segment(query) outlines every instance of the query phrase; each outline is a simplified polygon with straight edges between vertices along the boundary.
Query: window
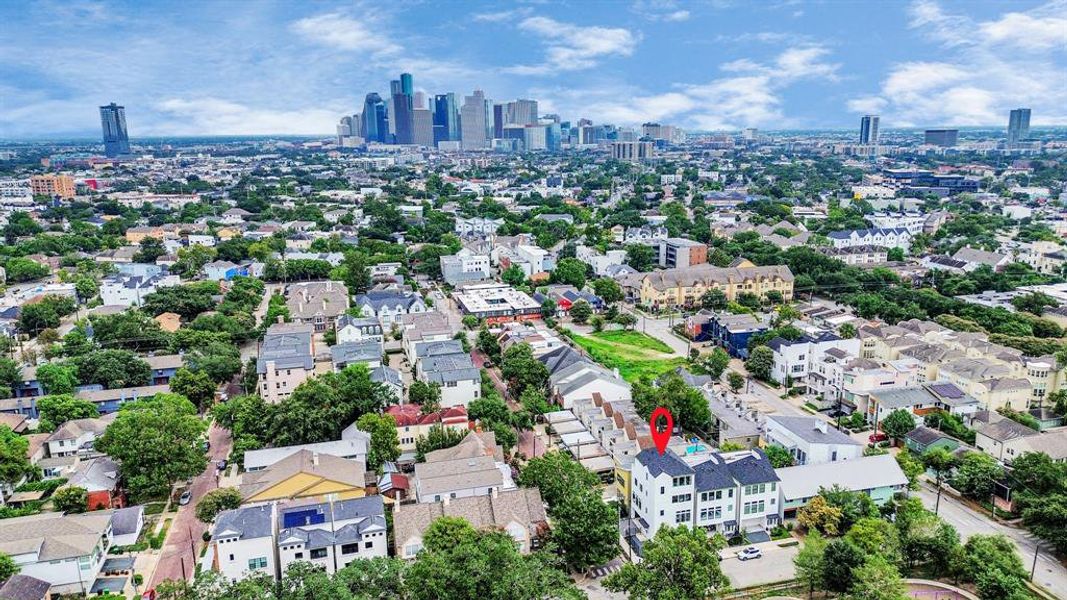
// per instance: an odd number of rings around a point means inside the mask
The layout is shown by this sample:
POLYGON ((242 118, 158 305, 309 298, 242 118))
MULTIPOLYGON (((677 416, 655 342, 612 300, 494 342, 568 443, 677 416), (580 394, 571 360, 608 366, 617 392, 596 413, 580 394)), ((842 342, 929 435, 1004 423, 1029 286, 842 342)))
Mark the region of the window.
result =
POLYGON ((677 487, 690 485, 692 480, 691 476, 686 476, 674 477, 672 481, 673 486, 677 487))
POLYGON ((257 558, 253 558, 248 560, 248 566, 249 570, 260 569, 267 567, 267 557, 259 557, 257 558))
POLYGON ((722 490, 716 490, 718 491, 707 492, 703 492, 700 498, 702 502, 705 502, 715 500, 722 500, 722 490))
POLYGON ((756 484, 745 486, 744 490, 744 494, 746 495, 761 494, 766 492, 766 484, 756 484))
POLYGON ((297 552, 299 553, 295 553, 294 558, 298 560, 303 558, 303 552, 297 552))
POLYGON ((404 551, 406 556, 413 556, 417 554, 422 548, 422 543, 415 543, 405 546, 404 551))
MULTIPOLYGON (((231 562, 235 560, 235 558, 233 554, 229 554, 229 561, 231 561, 231 562)), ((57 562, 58 564, 58 561, 54 561, 57 562)))
POLYGON ((756 501, 748 502, 744 503, 743 512, 744 515, 761 514, 765 511, 765 502, 762 500, 756 501))
POLYGON ((691 510, 684 510, 676 512, 675 519, 675 524, 688 523, 691 521, 691 510))
POLYGON ((705 508, 701 510, 700 515, 700 521, 716 520, 721 518, 722 511, 721 507, 715 507, 711 508, 705 508))
POLYGON ((317 559, 326 558, 327 554, 327 549, 322 548, 320 549, 312 549, 310 552, 310 559, 317 559))
POLYGON ((368 549, 373 548, 373 542, 371 541, 367 541, 364 545, 365 549, 368 549))
POLYGON ((678 503, 689 502, 693 499, 691 494, 682 494, 678 495, 672 496, 672 503, 678 503))

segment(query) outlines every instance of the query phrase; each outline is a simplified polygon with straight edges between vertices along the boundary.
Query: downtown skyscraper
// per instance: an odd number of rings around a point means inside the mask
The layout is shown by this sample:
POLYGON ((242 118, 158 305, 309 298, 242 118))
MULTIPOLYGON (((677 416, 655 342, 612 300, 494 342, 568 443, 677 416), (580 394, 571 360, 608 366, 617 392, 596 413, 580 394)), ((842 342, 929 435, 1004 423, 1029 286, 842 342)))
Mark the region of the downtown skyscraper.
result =
POLYGON ((460 140, 459 110, 454 93, 437 94, 433 101, 433 136, 434 142, 447 141, 456 141, 460 140))
POLYGON ((392 112, 390 116, 390 127, 395 136, 394 143, 401 144, 414 144, 414 101, 413 78, 411 74, 402 73, 399 80, 391 81, 392 104, 392 112))
POLYGON ((1007 138, 1007 143, 1010 145, 1019 143, 1029 137, 1031 109, 1027 108, 1018 108, 1010 111, 1007 138))
POLYGON ((491 101, 487 100, 483 91, 475 90, 471 96, 466 96, 460 112, 460 119, 462 148, 466 150, 487 148, 492 129, 492 123, 488 117, 491 113, 491 101))
POLYGON ((361 131, 364 138, 368 141, 372 141, 386 143, 389 132, 388 116, 385 102, 377 92, 371 92, 366 95, 362 116, 361 131))
POLYGON ((866 115, 861 118, 860 136, 859 143, 862 145, 877 145, 879 136, 879 116, 875 115, 866 115))
POLYGON ((112 157, 129 154, 130 150, 124 107, 113 102, 108 105, 99 107, 100 112, 105 156, 112 157))

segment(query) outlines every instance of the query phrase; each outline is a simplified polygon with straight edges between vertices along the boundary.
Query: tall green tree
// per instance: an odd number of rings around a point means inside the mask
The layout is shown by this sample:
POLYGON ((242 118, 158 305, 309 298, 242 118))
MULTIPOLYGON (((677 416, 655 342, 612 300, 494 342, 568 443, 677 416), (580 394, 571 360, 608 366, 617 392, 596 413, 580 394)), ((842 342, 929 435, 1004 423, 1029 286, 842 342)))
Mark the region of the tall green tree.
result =
POLYGON ((42 431, 53 431, 65 422, 76 419, 99 417, 99 413, 95 404, 87 400, 81 399, 69 394, 44 396, 37 403, 39 415, 39 423, 38 428, 42 431))
POLYGON ((807 587, 809 599, 815 591, 822 588, 824 580, 824 557, 827 541, 817 530, 811 530, 805 538, 803 545, 793 560, 796 579, 807 587))
POLYGON ((964 454, 960 459, 951 480, 951 485, 965 495, 974 499, 986 500, 990 498, 995 482, 1003 477, 1005 471, 994 458, 983 452, 972 451, 964 454))
POLYGON ((604 580, 604 586, 610 591, 627 593, 633 600, 684 600, 715 597, 728 589, 730 583, 719 567, 719 552, 724 545, 722 537, 709 538, 703 530, 689 528, 683 525, 674 528, 666 526, 660 528, 652 539, 643 545, 643 560, 640 564, 625 563, 620 571, 612 574, 604 580))
POLYGON ((383 463, 396 461, 400 455, 400 447, 395 418, 391 415, 381 415, 369 413, 360 417, 356 422, 358 428, 371 436, 370 444, 366 461, 368 469, 379 471, 383 463))
POLYGON ((907 594, 907 589, 899 572, 893 563, 879 554, 868 555, 864 563, 852 571, 854 579, 848 593, 843 597, 849 600, 905 600, 911 597, 907 594))
POLYGON ((748 358, 745 362, 745 367, 751 376, 764 381, 770 381, 774 362, 774 357, 773 352, 769 347, 763 346, 757 346, 751 350, 748 358))
POLYGON ((27 438, 16 434, 8 426, 0 425, 0 483, 15 485, 24 477, 31 475, 35 470, 29 459, 28 452, 29 444, 27 438))
POLYGON ((119 462, 122 476, 133 496, 140 500, 166 495, 174 482, 194 476, 202 472, 208 463, 200 447, 200 441, 205 429, 205 422, 198 417, 196 407, 188 400, 175 394, 161 394, 151 398, 141 399, 124 405, 116 418, 95 443, 96 449, 107 454, 119 462))
POLYGON ((562 551, 564 560, 570 568, 582 571, 608 562, 619 554, 618 510, 605 503, 599 490, 594 488, 581 490, 570 494, 561 502, 550 507, 554 525, 552 539, 562 551))
POLYGON ((881 430, 889 437, 897 440, 901 439, 908 433, 915 429, 915 418, 911 411, 907 409, 895 409, 881 421, 880 426, 881 430))
POLYGON ((169 383, 172 391, 186 397, 201 409, 207 409, 214 402, 217 385, 205 371, 195 371, 182 367, 177 370, 169 383))

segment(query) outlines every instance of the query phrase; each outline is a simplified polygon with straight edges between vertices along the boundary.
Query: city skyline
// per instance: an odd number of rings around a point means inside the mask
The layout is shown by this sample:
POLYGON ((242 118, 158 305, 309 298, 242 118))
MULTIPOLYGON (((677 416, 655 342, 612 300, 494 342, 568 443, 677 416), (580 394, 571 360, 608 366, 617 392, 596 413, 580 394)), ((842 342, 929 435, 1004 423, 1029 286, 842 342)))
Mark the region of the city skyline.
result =
POLYGON ((918 1, 862 5, 789 1, 757 6, 660 1, 618 4, 619 10, 604 10, 604 5, 514 4, 501 8, 488 3, 462 4, 444 16, 416 3, 371 11, 364 5, 194 4, 185 9, 154 2, 134 10, 128 2, 84 2, 0 7, 0 18, 13 26, 0 47, 0 138, 90 136, 99 129, 98 107, 113 100, 125 106, 136 137, 198 135, 331 134, 340 115, 361 113, 366 95, 375 91, 390 103, 389 81, 403 71, 415 75, 414 91, 431 100, 440 94, 454 93, 457 112, 475 88, 498 102, 526 98, 538 100, 540 112, 627 126, 653 120, 693 130, 786 129, 853 129, 864 114, 880 114, 880 129, 1003 126, 1009 110, 1022 106, 1033 108, 1033 127, 1067 124, 1067 89, 1055 82, 1063 80, 1067 7, 1064 2, 976 3, 918 1), (862 36, 843 35, 850 21, 877 25, 862 36))

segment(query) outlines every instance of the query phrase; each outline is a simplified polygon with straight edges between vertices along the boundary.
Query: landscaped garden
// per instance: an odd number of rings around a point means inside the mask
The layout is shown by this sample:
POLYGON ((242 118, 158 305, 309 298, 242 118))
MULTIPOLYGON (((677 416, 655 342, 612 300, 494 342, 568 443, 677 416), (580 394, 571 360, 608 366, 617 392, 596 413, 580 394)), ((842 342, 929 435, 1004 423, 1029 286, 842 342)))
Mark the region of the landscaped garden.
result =
POLYGON ((569 333, 573 341, 590 355, 592 359, 609 368, 618 369, 621 376, 632 383, 646 376, 655 378, 664 373, 687 364, 687 360, 674 354, 669 346, 663 342, 638 331, 614 330, 593 333, 588 335, 569 333))

